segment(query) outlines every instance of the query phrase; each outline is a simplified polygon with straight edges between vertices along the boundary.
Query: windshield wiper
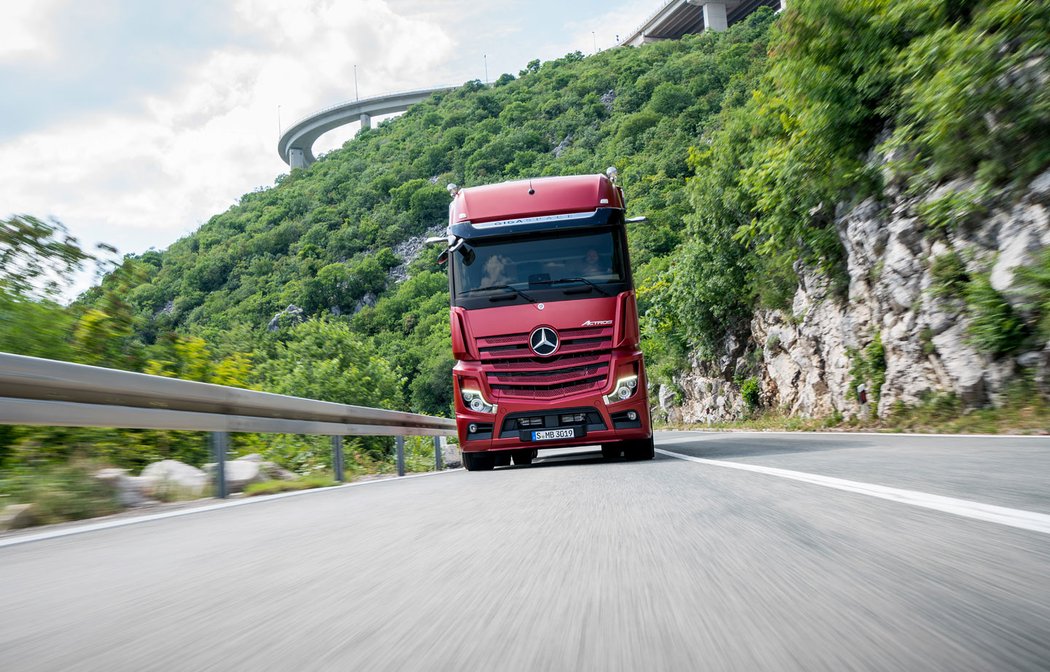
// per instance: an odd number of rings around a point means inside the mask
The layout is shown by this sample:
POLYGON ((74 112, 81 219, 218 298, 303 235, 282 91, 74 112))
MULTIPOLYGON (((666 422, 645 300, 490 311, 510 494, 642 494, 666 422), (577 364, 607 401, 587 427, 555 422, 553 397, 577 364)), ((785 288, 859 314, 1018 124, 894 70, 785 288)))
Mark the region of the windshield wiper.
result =
MULTIPOLYGON (((508 290, 518 295, 532 303, 536 303, 536 300, 521 290, 510 285, 502 284, 497 285, 491 285, 468 290, 462 293, 466 294, 501 289, 508 290)), ((498 301, 513 297, 507 295, 499 296, 490 297, 489 301, 498 301)))
POLYGON ((571 282, 582 283, 587 285, 605 296, 612 296, 612 295, 593 282, 583 277, 574 277, 572 278, 564 278, 556 280, 544 280, 534 284, 544 284, 567 283, 571 282))

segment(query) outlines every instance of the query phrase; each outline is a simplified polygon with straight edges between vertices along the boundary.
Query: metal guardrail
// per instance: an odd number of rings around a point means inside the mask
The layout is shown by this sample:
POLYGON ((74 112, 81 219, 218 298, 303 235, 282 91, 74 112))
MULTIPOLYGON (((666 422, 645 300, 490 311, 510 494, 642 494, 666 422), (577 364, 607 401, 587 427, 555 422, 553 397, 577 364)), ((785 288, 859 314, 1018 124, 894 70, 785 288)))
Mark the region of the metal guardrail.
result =
POLYGON ((0 424, 203 431, 210 432, 217 465, 217 496, 226 497, 224 468, 229 432, 287 433, 331 436, 336 481, 344 481, 342 436, 397 436, 398 474, 404 475, 404 436, 434 436, 436 468, 441 468, 440 436, 455 436, 455 420, 404 412, 342 404, 38 358, 0 353, 0 424))

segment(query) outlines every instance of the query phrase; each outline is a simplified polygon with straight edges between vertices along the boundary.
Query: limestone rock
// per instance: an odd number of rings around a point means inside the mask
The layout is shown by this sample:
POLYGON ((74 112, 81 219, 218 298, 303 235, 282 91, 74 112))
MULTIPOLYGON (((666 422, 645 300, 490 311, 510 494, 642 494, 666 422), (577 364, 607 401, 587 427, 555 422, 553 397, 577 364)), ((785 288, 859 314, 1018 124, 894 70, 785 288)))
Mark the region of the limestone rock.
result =
POLYGON ((165 460, 147 465, 139 476, 150 481, 149 491, 154 497, 164 494, 197 497, 204 495, 208 484, 208 475, 202 470, 176 460, 165 460))
POLYGON ((35 517, 32 504, 12 504, 5 507, 0 512, 0 532, 15 529, 19 529, 32 526, 35 522, 35 517))
MULTIPOLYGON (((262 471, 260 462, 240 460, 231 460, 224 463, 226 483, 228 492, 233 493, 243 491, 246 486, 250 484, 267 480, 265 473, 262 471)), ((216 469, 216 463, 208 463, 203 468, 210 480, 214 481, 216 469)))
MULTIPOLYGON (((295 480, 299 477, 294 473, 272 462, 264 461, 259 461, 260 470, 266 479, 275 480, 295 480)), ((247 458, 238 458, 242 460, 247 458)))
POLYGON ((974 188, 974 182, 956 179, 920 199, 906 195, 903 190, 888 192, 889 201, 867 199, 851 209, 837 208, 835 226, 845 253, 848 291, 841 297, 829 279, 796 264, 799 282, 789 310, 757 310, 745 333, 728 334, 723 348, 712 361, 698 361, 674 379, 684 396, 679 407, 669 390, 660 389, 659 408, 669 417, 691 422, 727 421, 742 417, 744 406, 734 380, 757 368, 764 405, 795 415, 816 416, 837 412, 850 417, 861 410, 853 397, 851 367, 878 334, 882 341, 886 369, 877 413, 885 414, 898 402, 913 405, 932 394, 953 393, 969 406, 996 403, 1021 368, 1029 371, 1044 394, 1050 394, 1050 345, 1017 358, 994 358, 977 351, 969 342, 969 322, 963 300, 935 295, 931 260, 946 254, 959 254, 970 274, 989 272, 992 285, 1017 308, 1023 300, 1014 282, 1017 267, 1034 262, 1050 244, 1050 174, 1049 170, 1035 179, 1021 198, 1002 198, 992 210, 957 224, 948 232, 933 236, 916 216, 920 203, 974 188))
POLYGON ((108 468, 100 470, 94 474, 95 478, 108 486, 117 496, 118 502, 125 507, 137 507, 155 503, 151 498, 152 489, 155 483, 154 479, 147 477, 136 477, 128 476, 128 469, 108 468))

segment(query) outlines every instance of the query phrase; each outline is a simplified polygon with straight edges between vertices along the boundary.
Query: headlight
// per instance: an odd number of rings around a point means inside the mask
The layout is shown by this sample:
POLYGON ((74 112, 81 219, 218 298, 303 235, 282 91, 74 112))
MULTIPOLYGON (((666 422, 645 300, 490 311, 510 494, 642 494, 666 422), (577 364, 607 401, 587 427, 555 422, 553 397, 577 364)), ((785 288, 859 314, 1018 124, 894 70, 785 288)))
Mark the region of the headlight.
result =
POLYGON ((462 389, 461 394, 464 404, 473 412, 494 414, 497 410, 497 405, 488 403, 478 390, 462 389))
POLYGON ((624 401, 630 398, 636 393, 638 384, 638 375, 631 375, 618 380, 612 394, 603 396, 606 404, 611 404, 624 401))

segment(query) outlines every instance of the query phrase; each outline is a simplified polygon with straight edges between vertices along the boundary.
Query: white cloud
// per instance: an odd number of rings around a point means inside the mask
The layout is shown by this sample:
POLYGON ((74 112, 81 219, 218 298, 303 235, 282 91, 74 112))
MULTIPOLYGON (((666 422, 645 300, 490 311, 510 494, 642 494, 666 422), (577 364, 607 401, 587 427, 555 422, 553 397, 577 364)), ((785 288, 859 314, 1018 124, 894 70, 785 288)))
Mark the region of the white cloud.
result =
POLYGON ((5 2, 0 8, 0 23, 4 28, 3 37, 0 41, 0 63, 21 61, 28 59, 50 59, 56 54, 55 42, 57 38, 48 28, 51 19, 62 3, 58 0, 35 0, 27 1, 5 2))
POLYGON ((145 99, 143 114, 81 118, 18 137, 0 145, 0 214, 21 213, 57 217, 86 242, 100 240, 116 245, 121 251, 141 251, 151 246, 164 247, 235 202, 240 195, 262 185, 271 185, 275 176, 288 170, 276 154, 278 104, 287 121, 346 98, 353 88, 353 64, 368 63, 363 79, 373 91, 425 86, 452 49, 452 40, 436 25, 395 14, 383 0, 364 0, 352 3, 276 0, 243 0, 237 5, 250 46, 216 50, 175 90, 145 99))

